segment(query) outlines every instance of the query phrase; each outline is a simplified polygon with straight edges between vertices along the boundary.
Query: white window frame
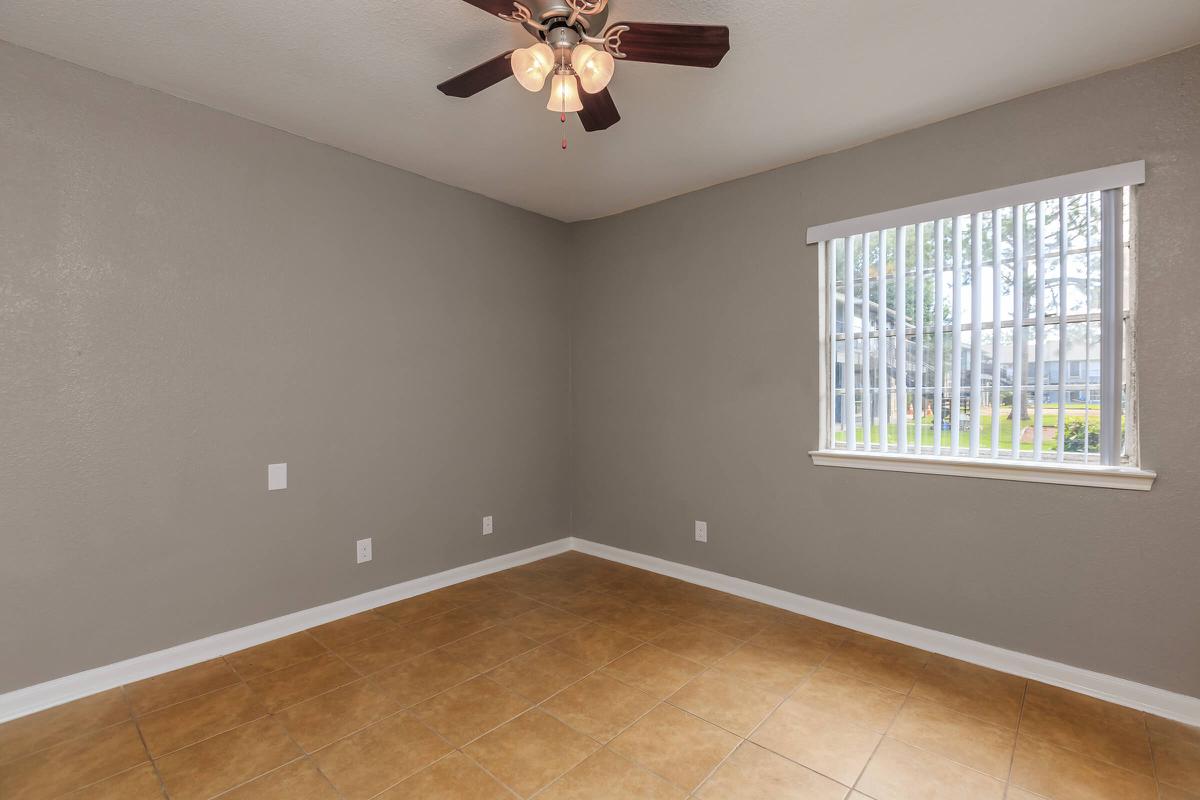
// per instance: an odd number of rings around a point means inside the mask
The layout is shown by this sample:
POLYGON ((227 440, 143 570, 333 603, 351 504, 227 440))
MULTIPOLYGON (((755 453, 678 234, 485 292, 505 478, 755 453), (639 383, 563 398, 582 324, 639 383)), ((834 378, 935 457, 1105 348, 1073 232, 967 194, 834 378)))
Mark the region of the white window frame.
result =
MULTIPOLYGON (((850 237, 948 219, 969 214, 979 215, 999 208, 1029 204, 1079 194, 1100 192, 1107 219, 1121 219, 1121 191, 1145 183, 1145 161, 1135 161, 839 221, 808 228, 807 243, 818 248, 820 387, 819 391, 820 445, 810 453, 814 465, 985 478, 1119 489, 1150 490, 1157 473, 1140 467, 1136 445, 1136 397, 1130 397, 1126 409, 1128 425, 1134 432, 1127 463, 1119 464, 1121 399, 1121 370, 1129 368, 1121 332, 1124 326, 1120 224, 1105 226, 1101 243, 1101 258, 1113 263, 1116 280, 1101 281, 1102 320, 1101 359, 1103 366, 1101 444, 1104 464, 1083 464, 1052 460, 1001 459, 976 456, 978 443, 972 430, 971 457, 941 454, 935 443, 935 455, 888 451, 886 445, 874 451, 835 449, 829 445, 832 426, 832 367, 829 360, 830 320, 836 312, 834 292, 827 291, 827 251, 836 240, 853 241, 850 237)), ((853 393, 853 368, 846 371, 847 394, 853 393)), ((973 382, 979 382, 979 369, 972 369, 973 382)), ((877 412, 881 421, 886 419, 886 407, 877 412)), ((902 360, 905 348, 900 347, 896 356, 902 360)), ((870 413, 864 396, 864 418, 870 413)))

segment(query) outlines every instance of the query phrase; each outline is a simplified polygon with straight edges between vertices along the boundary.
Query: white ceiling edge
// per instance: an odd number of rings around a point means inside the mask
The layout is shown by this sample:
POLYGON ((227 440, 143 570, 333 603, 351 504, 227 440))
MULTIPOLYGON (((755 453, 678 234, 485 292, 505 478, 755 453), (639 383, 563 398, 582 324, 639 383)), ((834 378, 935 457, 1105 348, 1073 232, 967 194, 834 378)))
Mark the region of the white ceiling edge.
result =
POLYGON ((731 25, 732 51, 716 70, 620 62, 611 89, 624 119, 608 131, 586 135, 572 118, 567 153, 558 148, 559 125, 541 95, 530 95, 508 80, 470 99, 444 98, 433 85, 497 53, 532 41, 521 31, 459 0, 331 0, 316 4, 269 0, 249 4, 236 0, 94 0, 83 6, 71 0, 6 0, 0 7, 0 33, 12 43, 564 222, 601 218, 849 148, 1179 50, 1200 42, 1200 4, 1192 0, 1142 0, 1132 12, 1128 0, 1019 0, 983 6, 951 0, 856 0, 758 0, 751 16, 737 14, 746 6, 719 0, 613 0, 610 20, 637 19, 731 25), (1020 35, 1020 58, 1013 58, 1013 41, 1020 35), (969 69, 945 69, 946 63, 970 65, 969 69))

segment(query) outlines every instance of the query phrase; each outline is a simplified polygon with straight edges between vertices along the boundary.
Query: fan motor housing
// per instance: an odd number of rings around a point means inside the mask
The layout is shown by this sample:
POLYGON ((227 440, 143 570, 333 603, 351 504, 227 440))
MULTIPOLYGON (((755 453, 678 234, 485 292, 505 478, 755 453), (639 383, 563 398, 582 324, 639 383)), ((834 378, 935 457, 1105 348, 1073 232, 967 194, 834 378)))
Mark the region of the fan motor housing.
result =
MULTIPOLYGON (((548 24, 553 20, 560 18, 565 21, 573 12, 572 7, 562 0, 522 0, 522 4, 529 8, 532 18, 544 24, 548 24)), ((595 37, 600 36, 606 23, 608 15, 608 9, 606 5, 602 10, 594 15, 579 14, 575 26, 580 33, 595 37)), ((526 26, 530 33, 539 38, 543 38, 542 34, 536 29, 526 26)))

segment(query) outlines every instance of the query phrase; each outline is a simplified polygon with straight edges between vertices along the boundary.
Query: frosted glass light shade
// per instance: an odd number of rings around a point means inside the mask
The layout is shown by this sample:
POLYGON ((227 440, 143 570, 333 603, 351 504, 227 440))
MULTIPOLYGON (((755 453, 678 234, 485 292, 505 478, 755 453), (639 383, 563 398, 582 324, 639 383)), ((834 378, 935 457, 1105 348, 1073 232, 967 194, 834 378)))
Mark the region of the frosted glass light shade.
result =
POLYGON ((569 74, 555 74, 552 80, 550 98, 546 109, 557 112, 576 112, 581 111, 583 107, 578 92, 578 86, 575 75, 569 74))
POLYGON ((615 62, 613 56, 607 52, 598 50, 586 44, 579 44, 572 53, 572 65, 579 77, 584 91, 590 94, 594 94, 601 91, 607 86, 615 71, 615 62))
POLYGON ((538 92, 543 88, 546 78, 552 71, 554 67, 554 55, 552 50, 547 44, 540 42, 529 47, 515 50, 512 54, 510 61, 513 74, 522 87, 532 92, 538 92))

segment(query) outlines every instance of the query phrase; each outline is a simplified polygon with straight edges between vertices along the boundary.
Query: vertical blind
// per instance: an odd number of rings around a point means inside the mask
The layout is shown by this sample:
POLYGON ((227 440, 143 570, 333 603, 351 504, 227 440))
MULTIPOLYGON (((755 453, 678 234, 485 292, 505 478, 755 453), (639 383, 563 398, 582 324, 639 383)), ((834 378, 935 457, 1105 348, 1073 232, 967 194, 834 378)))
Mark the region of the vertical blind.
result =
MULTIPOLYGON (((1039 199, 1032 184, 1030 202, 1014 202, 980 211, 939 215, 917 222, 922 211, 937 211, 939 203, 892 213, 895 224, 869 229, 866 223, 890 221, 887 214, 822 227, 832 235, 820 240, 825 280, 826 449, 860 452, 1114 465, 1123 463, 1128 391, 1124 350, 1127 309, 1124 275, 1128 260, 1129 188, 1102 184, 1102 188, 1039 199)), ((1073 188, 1079 181, 1047 185, 1073 188)))

